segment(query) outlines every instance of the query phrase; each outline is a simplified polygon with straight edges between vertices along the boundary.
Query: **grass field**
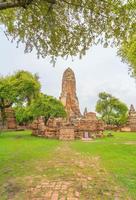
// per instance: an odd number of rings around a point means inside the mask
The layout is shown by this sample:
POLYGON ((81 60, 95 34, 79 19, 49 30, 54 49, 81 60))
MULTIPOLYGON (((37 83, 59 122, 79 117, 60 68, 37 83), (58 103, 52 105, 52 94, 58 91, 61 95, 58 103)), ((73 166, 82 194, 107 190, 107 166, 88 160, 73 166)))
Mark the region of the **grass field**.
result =
POLYGON ((114 133, 114 137, 112 138, 107 138, 96 140, 90 144, 88 143, 84 143, 80 141, 76 141, 78 142, 72 144, 72 148, 79 152, 87 154, 91 156, 99 156, 103 166, 109 171, 113 178, 117 180, 117 182, 123 186, 133 198, 134 199, 136 199, 136 133, 114 133))
POLYGON ((52 200, 61 199, 74 200, 78 199, 89 200, 94 199, 98 200, 123 199, 136 199, 136 133, 113 133, 114 137, 99 139, 89 142, 77 141, 67 142, 63 142, 56 140, 45 139, 31 136, 31 131, 24 131, 22 132, 10 132, 0 133, 0 200, 12 199, 14 200, 39 199, 52 200))

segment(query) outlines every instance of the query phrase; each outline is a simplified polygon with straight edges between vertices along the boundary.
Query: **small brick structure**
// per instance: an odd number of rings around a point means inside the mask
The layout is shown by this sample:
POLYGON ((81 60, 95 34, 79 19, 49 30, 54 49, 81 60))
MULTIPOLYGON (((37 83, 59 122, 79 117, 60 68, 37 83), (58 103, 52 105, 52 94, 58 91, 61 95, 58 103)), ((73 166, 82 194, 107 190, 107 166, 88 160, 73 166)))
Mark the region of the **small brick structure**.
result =
POLYGON ((133 105, 130 106, 130 107, 128 120, 127 125, 131 130, 132 131, 136 131, 136 111, 133 105))
POLYGON ((127 122, 122 128, 121 126, 121 131, 131 132, 135 132, 136 130, 136 111, 133 105, 131 105, 130 108, 127 122))
POLYGON ((59 131, 59 140, 74 140, 75 138, 75 136, 74 127, 61 127, 59 131))
POLYGON ((7 128, 10 129, 16 129, 17 127, 15 114, 14 110, 10 107, 5 109, 7 121, 7 128))
POLYGON ((33 131, 33 135, 37 135, 41 136, 44 135, 45 128, 45 124, 43 118, 44 117, 39 117, 38 119, 34 120, 32 124, 31 123, 30 127, 33 131))
POLYGON ((3 126, 1 114, 0 112, 0 129, 12 129, 10 130, 14 129, 13 130, 17 128, 17 126, 15 114, 14 109, 13 111, 12 107, 8 107, 10 108, 5 108, 5 112, 6 120, 5 118, 5 123, 3 126))

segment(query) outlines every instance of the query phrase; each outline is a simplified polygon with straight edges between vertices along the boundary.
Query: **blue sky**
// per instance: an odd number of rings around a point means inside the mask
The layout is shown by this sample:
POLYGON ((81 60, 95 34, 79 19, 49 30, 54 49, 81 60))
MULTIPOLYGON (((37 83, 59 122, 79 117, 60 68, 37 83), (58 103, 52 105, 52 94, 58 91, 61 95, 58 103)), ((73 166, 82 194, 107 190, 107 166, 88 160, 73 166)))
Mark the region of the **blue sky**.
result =
POLYGON ((99 46, 92 47, 87 53, 81 60, 76 57, 73 62, 71 59, 66 60, 58 59, 55 67, 51 66, 49 58, 43 59, 38 59, 35 52, 28 54, 24 54, 24 48, 22 44, 18 49, 15 43, 10 43, 2 32, 0 32, 0 74, 3 75, 11 74, 16 71, 22 69, 27 70, 33 73, 39 73, 40 79, 42 86, 42 91, 47 94, 54 96, 58 98, 60 94, 61 90, 61 86, 62 76, 64 71, 67 67, 71 67, 75 73, 77 86, 77 95, 79 100, 81 111, 83 111, 86 106, 90 112, 95 110, 96 102, 98 98, 98 93, 102 91, 108 92, 125 102, 129 107, 132 102, 136 107, 136 83, 134 79, 129 76, 128 72, 128 68, 127 64, 122 63, 120 59, 116 54, 116 49, 112 48, 103 48, 99 46))

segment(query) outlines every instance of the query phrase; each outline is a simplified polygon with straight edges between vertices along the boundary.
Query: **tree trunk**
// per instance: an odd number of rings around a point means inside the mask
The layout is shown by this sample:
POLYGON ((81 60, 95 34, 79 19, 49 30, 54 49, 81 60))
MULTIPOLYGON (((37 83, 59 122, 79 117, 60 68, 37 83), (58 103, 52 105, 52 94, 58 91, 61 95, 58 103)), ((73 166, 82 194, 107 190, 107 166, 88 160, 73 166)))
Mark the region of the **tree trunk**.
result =
POLYGON ((0 10, 9 9, 10 8, 21 7, 20 3, 18 1, 16 2, 4 2, 0 3, 0 10))

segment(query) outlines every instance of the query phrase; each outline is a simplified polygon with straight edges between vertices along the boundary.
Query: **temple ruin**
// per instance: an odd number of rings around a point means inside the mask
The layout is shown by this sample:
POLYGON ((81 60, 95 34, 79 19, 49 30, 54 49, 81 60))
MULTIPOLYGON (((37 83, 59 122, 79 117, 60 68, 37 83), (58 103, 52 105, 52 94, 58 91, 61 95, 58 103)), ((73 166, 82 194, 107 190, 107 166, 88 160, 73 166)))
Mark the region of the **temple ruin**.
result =
POLYGON ((133 105, 131 105, 130 108, 128 115, 128 119, 126 124, 125 125, 121 127, 121 131, 129 132, 133 132, 134 131, 135 133, 136 129, 136 111, 133 105))
POLYGON ((136 131, 136 111, 133 105, 130 106, 129 114, 128 118, 127 125, 130 129, 130 131, 136 131))
POLYGON ((3 125, 2 115, 1 117, 1 111, 0 114, 0 129, 12 129, 10 130, 14 129, 13 130, 17 128, 16 120, 15 115, 15 113, 13 109, 11 108, 13 107, 8 107, 10 108, 5 108, 5 121, 3 125))
POLYGON ((33 135, 46 137, 47 138, 57 138, 61 140, 87 139, 92 138, 101 137, 103 136, 104 124, 102 121, 97 119, 96 114, 97 113, 91 112, 87 112, 86 108, 83 116, 80 111, 78 99, 76 93, 76 81, 74 73, 69 67, 68 69, 66 69, 63 75, 62 82, 62 89, 60 97, 60 100, 63 104, 67 113, 67 117, 66 119, 58 118, 50 118, 45 126, 44 122, 44 118, 42 117, 41 117, 33 122, 32 127, 33 131, 33 135))

